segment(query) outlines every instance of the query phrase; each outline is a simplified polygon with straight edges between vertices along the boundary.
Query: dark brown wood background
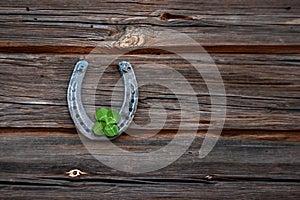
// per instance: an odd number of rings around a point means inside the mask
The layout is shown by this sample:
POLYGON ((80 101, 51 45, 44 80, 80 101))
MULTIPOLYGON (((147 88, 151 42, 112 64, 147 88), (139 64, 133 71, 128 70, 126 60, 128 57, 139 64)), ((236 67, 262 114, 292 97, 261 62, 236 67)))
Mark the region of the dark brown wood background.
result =
MULTIPOLYGON (((28 0, 0 1, 0 196, 5 199, 76 198, 84 199, 133 198, 182 198, 225 199, 300 199, 300 58, 300 0, 233 0, 187 1, 173 0, 142 1, 136 0, 130 1, 28 0), (201 116, 197 138, 188 151, 178 160, 166 168, 150 173, 133 175, 116 171, 105 166, 88 153, 78 136, 68 112, 66 94, 69 79, 76 61, 84 57, 99 43, 105 45, 120 41, 133 26, 159 30, 164 27, 185 33, 201 44, 212 57, 220 70, 227 94, 227 118, 221 137, 212 152, 204 159, 198 159, 198 152, 209 122, 210 103, 205 84, 198 75, 192 75, 190 66, 173 54, 149 50, 133 52, 126 57, 135 65, 152 62, 166 64, 178 70, 190 80, 198 96, 200 112, 207 113, 201 116), (68 177, 65 172, 77 168, 89 174, 75 178, 68 177)), ((140 97, 138 111, 135 119, 136 123, 143 124, 149 121, 149 117, 146 113, 152 105, 162 102, 168 113, 168 119, 165 127, 152 139, 136 139, 125 134, 113 143, 128 150, 148 150, 160 148, 173 137, 177 127, 177 115, 180 110, 176 105, 176 99, 170 97, 158 87, 145 86, 140 89, 140 97)), ((97 89, 98 104, 102 106, 109 105, 113 85, 119 76, 115 65, 117 61, 108 70, 102 86, 97 89)), ((121 97, 116 99, 117 104, 121 102, 121 97)))

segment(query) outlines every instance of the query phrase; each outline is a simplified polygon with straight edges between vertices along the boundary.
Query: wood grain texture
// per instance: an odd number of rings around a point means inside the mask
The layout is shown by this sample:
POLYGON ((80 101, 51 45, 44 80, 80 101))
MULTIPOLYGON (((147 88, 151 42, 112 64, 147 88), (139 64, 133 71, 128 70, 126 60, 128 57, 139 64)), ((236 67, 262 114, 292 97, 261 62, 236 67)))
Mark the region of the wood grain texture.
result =
MULTIPOLYGON (((187 199, 300 199, 299 155, 300 105, 300 2, 296 0, 281 1, 277 0, 218 0, 202 1, 161 0, 149 1, 95 0, 91 1, 67 0, 15 0, 13 1, 0 1, 0 199, 7 199, 142 199, 187 199), (122 101, 123 84, 116 84, 120 76, 116 68, 118 60, 127 60, 133 64, 138 77, 148 78, 145 74, 153 72, 143 65, 153 63, 167 65, 181 73, 191 84, 197 95, 201 118, 198 124, 189 116, 183 120, 186 136, 192 126, 199 125, 199 131, 194 142, 181 158, 164 169, 144 174, 130 174, 119 172, 106 166, 94 158, 83 145, 69 116, 66 99, 67 86, 75 63, 79 59, 120 53, 119 48, 133 46, 137 44, 144 48, 123 55, 109 65, 96 90, 96 105, 105 107, 111 104, 117 109, 122 101), (145 29, 157 33, 169 29, 186 34, 204 47, 218 67, 223 79, 227 97, 227 113, 226 122, 219 141, 211 153, 203 159, 198 159, 198 152, 210 122, 211 108, 210 96, 203 79, 188 62, 169 52, 151 48, 152 37, 144 38, 142 34, 132 35, 134 29, 145 29), (68 177, 65 172, 77 168, 89 174, 75 178, 68 177), (99 48, 97 54, 89 55, 98 44, 99 48)), ((179 106, 178 101, 171 91, 163 87, 152 84, 140 88, 139 105, 134 122, 143 126, 151 121, 148 112, 151 107, 160 104, 164 106, 168 117, 165 125, 159 133, 149 139, 137 138, 124 134, 114 144, 128 151, 148 152, 156 150, 167 144, 177 132, 180 111, 188 115, 188 110, 179 106)), ((94 104, 85 94, 89 94, 92 83, 86 79, 83 93, 85 105, 88 111, 94 104)), ((194 50, 190 42, 173 46, 177 50, 194 50)), ((166 45, 172 45, 176 37, 165 32, 166 45)), ((161 108, 152 109, 156 120, 161 120, 161 108)), ((96 70, 91 68, 88 78, 97 77, 96 70)), ((189 97, 189 91, 180 91, 181 96, 189 97)), ((211 66, 204 58, 203 66, 211 66)), ((224 108, 225 104, 219 104, 217 108, 224 108)), ((170 80, 166 75, 161 80, 170 80)), ((175 79, 176 84, 183 83, 175 79)), ((159 127, 150 127, 153 131, 159 127)))
POLYGON ((164 27, 172 28, 178 31, 186 33, 204 46, 229 45, 299 45, 299 14, 300 5, 297 0, 290 0, 282 2, 277 0, 267 1, 199 1, 158 1, 154 2, 144 1, 115 1, 83 1, 63 1, 46 1, 30 0, 32 1, 23 1, 0 2, 1 15, 0 22, 0 47, 12 47, 28 45, 35 46, 42 46, 46 45, 63 47, 68 46, 94 46, 100 41, 112 41, 120 37, 128 26, 147 26, 153 29, 158 30, 164 27))
MULTIPOLYGON (((187 196, 191 198, 222 198, 226 199, 237 198, 272 198, 274 194, 279 198, 295 198, 299 196, 299 190, 300 186, 298 169, 300 164, 300 148, 298 143, 221 139, 211 153, 204 159, 198 159, 198 149, 204 137, 199 135, 189 150, 178 160, 168 167, 151 173, 134 175, 118 172, 105 166, 90 155, 81 142, 74 129, 66 131, 64 130, 2 129, 0 133, 1 154, 0 159, 1 168, 0 177, 1 192, 0 196, 4 197, 8 195, 12 198, 37 198, 42 196, 46 198, 62 198, 66 196, 77 199, 81 198, 101 196, 101 198, 141 198, 141 194, 145 198, 183 198, 187 196), (64 173, 76 168, 89 173, 76 178, 70 178, 64 173)), ((166 141, 172 139, 172 135, 167 134, 152 140, 146 139, 132 140, 131 137, 125 135, 114 142, 117 146, 127 149, 137 149, 145 151, 162 147, 166 141)))

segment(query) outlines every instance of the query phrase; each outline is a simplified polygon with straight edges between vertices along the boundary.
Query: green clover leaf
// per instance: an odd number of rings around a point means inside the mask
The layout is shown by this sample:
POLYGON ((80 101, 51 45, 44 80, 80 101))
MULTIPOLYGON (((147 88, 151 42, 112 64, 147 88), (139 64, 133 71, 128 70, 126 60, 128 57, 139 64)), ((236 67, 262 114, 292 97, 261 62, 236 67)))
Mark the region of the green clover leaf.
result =
POLYGON ((107 117, 108 109, 104 108, 100 108, 102 109, 98 109, 95 114, 95 117, 97 121, 105 121, 106 117, 107 117))
POLYGON ((103 131, 106 136, 111 137, 112 137, 118 134, 118 132, 119 128, 114 124, 107 124, 106 126, 105 124, 103 131))
POLYGON ((95 117, 98 122, 95 123, 93 129, 95 135, 105 135, 108 137, 112 137, 117 135, 119 129, 117 125, 116 125, 120 119, 120 114, 117 112, 113 110, 109 110, 105 108, 100 108, 102 109, 98 109, 95 114, 95 117))
POLYGON ((105 125, 105 123, 103 122, 96 122, 94 125, 93 130, 94 134, 98 136, 103 135, 105 134, 103 130, 105 125))
POLYGON ((120 119, 120 114, 117 112, 113 110, 109 110, 107 113, 107 119, 106 119, 108 124, 113 124, 117 123, 120 119))

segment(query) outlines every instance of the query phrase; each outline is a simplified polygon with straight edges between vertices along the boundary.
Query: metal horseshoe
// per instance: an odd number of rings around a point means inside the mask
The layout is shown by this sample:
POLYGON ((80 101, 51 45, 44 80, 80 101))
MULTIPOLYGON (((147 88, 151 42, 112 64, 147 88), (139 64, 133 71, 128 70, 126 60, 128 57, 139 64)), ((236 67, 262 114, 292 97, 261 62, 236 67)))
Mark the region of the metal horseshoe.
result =
MULTIPOLYGON (((94 123, 89 117, 86 112, 82 103, 81 94, 82 83, 86 72, 88 68, 88 62, 84 60, 79 60, 76 64, 68 86, 67 98, 69 111, 72 119, 78 132, 79 132, 88 138, 92 140, 103 140, 108 138, 105 135, 101 136, 97 136, 93 133, 93 129, 94 123)), ((122 77, 124 84, 124 98, 123 103, 119 111, 120 116, 120 120, 117 124, 119 130, 117 135, 113 137, 108 137, 109 140, 113 140, 122 134, 129 126, 133 118, 137 108, 138 100, 138 86, 134 71, 130 63, 122 60, 119 64, 119 71, 122 77)))

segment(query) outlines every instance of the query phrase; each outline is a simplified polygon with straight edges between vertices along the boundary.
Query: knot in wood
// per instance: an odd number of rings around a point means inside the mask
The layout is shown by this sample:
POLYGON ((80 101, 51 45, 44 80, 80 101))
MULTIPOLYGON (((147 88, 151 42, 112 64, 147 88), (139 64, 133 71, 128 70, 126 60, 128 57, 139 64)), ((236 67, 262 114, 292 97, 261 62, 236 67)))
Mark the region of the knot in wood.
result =
POLYGON ((81 171, 79 169, 75 169, 71 170, 65 173, 71 177, 76 177, 84 174, 88 174, 85 172, 81 171))
POLYGON ((131 35, 126 35, 125 38, 123 38, 120 42, 119 46, 122 48, 137 47, 142 47, 145 42, 145 36, 142 34, 131 34, 133 35, 129 34, 131 35))

